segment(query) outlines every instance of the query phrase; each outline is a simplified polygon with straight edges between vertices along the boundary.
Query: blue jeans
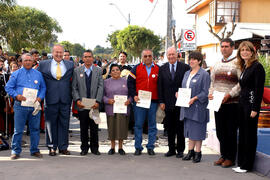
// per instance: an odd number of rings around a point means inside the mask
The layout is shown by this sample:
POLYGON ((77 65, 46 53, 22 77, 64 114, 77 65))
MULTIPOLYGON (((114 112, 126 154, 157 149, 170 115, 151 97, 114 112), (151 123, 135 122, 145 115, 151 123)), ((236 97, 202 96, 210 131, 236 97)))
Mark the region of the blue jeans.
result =
POLYGON ((30 153, 32 154, 39 151, 38 147, 40 138, 40 112, 35 116, 31 115, 34 109, 33 107, 25 107, 21 106, 19 101, 15 101, 14 106, 14 132, 12 140, 12 154, 16 154, 18 155, 22 152, 21 145, 22 137, 25 125, 27 120, 28 120, 29 127, 30 131, 30 138, 31 142, 30 149, 30 153))
POLYGON ((148 144, 146 145, 147 149, 154 149, 155 146, 154 146, 156 139, 157 130, 156 125, 156 114, 158 103, 155 103, 151 102, 151 104, 150 109, 149 109, 138 107, 134 103, 134 109, 135 127, 134 126, 135 134, 135 148, 141 150, 143 150, 142 143, 142 139, 143 125, 146 118, 147 116, 148 120, 148 144))

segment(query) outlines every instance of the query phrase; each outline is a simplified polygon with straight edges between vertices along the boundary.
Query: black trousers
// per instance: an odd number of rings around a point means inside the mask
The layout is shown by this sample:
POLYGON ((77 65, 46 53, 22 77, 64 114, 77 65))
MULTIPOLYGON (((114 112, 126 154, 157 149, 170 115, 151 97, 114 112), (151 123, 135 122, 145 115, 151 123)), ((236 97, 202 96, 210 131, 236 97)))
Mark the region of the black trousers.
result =
POLYGON ((167 122, 168 137, 168 141, 169 151, 171 152, 175 152, 176 149, 178 153, 179 153, 184 151, 185 147, 184 127, 184 122, 179 120, 180 114, 180 109, 179 107, 175 107, 174 109, 167 110, 165 109, 166 118, 167 122), (175 138, 177 138, 177 142, 175 145, 175 138))
POLYGON ((239 104, 239 133, 238 154, 238 165, 241 169, 252 170, 255 158, 257 145, 257 132, 258 120, 259 114, 258 114, 253 118, 250 117, 251 112, 251 108, 247 105, 243 105, 239 104))
POLYGON ((89 114, 89 110, 85 110, 81 111, 78 111, 79 118, 80 122, 80 126, 81 144, 81 150, 84 151, 88 151, 90 147, 91 151, 91 152, 96 151, 97 151, 99 147, 98 140, 98 126, 94 121, 93 119, 90 119, 89 114), (88 135, 89 125, 90 127, 90 145, 88 144, 89 140, 89 133, 88 135))
POLYGON ((238 111, 238 106, 237 102, 232 104, 222 104, 218 112, 215 112, 215 116, 216 130, 217 137, 220 143, 220 150, 221 156, 222 158, 230 160, 234 162, 236 157, 237 149, 237 136, 238 118, 238 114, 237 109, 238 111))

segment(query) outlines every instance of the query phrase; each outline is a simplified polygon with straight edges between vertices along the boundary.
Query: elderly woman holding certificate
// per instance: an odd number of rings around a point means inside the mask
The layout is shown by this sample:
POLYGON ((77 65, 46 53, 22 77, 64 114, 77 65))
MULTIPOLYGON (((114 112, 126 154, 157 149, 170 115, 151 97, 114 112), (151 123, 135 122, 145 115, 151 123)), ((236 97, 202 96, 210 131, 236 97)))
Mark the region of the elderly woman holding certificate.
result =
POLYGON ((127 138, 128 132, 128 106, 132 100, 132 98, 128 97, 127 79, 119 77, 121 73, 120 68, 117 64, 111 64, 110 70, 111 78, 104 81, 104 95, 103 100, 105 105, 105 109, 107 116, 108 135, 108 139, 111 140, 111 148, 107 154, 112 155, 115 153, 115 140, 119 140, 119 147, 118 151, 120 155, 125 155, 125 151, 123 149, 123 140, 127 138))
POLYGON ((188 154, 182 158, 185 160, 189 160, 193 159, 193 162, 196 163, 200 162, 201 158, 201 148, 202 142, 206 137, 206 130, 207 124, 209 120, 209 112, 207 108, 208 100, 208 91, 210 84, 210 77, 208 73, 203 69, 201 67, 203 60, 203 55, 199 52, 190 52, 189 59, 189 64, 192 70, 187 71, 184 76, 182 83, 182 88, 191 88, 191 98, 189 102, 189 107, 181 107, 180 120, 184 121, 184 134, 186 138, 189 138, 188 150, 188 154))

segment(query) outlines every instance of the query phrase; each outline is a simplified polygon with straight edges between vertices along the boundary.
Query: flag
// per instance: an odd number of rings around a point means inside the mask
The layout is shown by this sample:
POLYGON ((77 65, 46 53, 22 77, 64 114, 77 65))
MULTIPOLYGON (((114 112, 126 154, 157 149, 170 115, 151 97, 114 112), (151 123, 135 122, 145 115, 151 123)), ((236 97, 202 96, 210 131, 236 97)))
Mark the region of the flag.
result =
POLYGON ((185 3, 187 3, 187 0, 185 0, 185 3))
POLYGON ((153 3, 154 0, 148 0, 152 3, 153 3))

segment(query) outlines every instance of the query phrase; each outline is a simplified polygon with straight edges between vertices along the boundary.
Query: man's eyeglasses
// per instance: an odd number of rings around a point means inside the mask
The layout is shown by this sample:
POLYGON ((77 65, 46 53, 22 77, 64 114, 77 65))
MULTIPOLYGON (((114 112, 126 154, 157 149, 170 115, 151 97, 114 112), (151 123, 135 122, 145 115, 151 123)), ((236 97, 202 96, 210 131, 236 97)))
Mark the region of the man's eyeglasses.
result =
POLYGON ((145 58, 149 57, 150 58, 153 56, 151 55, 146 55, 142 56, 145 58))
POLYGON ((84 58, 92 58, 92 56, 84 56, 84 58))

